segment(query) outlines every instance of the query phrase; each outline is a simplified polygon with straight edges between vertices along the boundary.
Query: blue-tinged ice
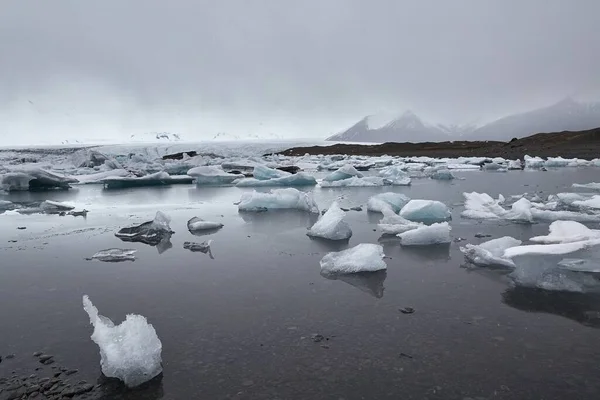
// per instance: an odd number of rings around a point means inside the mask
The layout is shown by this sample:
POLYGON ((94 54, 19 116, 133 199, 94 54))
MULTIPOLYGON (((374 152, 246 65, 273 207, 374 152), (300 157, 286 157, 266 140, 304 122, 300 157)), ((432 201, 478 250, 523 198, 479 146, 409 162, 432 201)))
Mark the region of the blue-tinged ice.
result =
POLYGON ((302 192, 294 188, 287 188, 283 189, 274 189, 267 193, 257 192, 255 191, 243 193, 238 206, 239 211, 262 211, 278 209, 296 209, 315 213, 319 213, 318 207, 311 193, 302 192))
POLYGON ((222 168, 214 166, 201 166, 190 169, 187 174, 188 175, 196 179, 197 185, 228 185, 241 178, 243 178, 243 175, 237 174, 233 174, 225 172, 222 168))
POLYGON ((392 208, 389 206, 387 207, 383 207, 381 211, 383 214, 383 218, 378 222, 378 227, 382 232, 384 234, 390 235, 394 235, 418 228, 424 225, 423 223, 410 221, 396 214, 392 208))
POLYGON ((308 230, 307 235, 313 237, 317 237, 332 240, 348 240, 352 235, 352 231, 348 223, 344 219, 346 213, 340 209, 338 203, 334 201, 327 210, 312 227, 308 230))
POLYGON ((303 172, 299 172, 295 174, 290 174, 284 177, 261 180, 254 178, 243 178, 236 182, 236 186, 241 187, 275 187, 298 186, 313 186, 317 184, 316 180, 313 176, 303 172))
POLYGON ((448 219, 452 216, 447 206, 443 202, 432 200, 424 200, 419 199, 415 200, 410 200, 400 211, 399 215, 408 220, 418 222, 432 222, 449 220, 448 219))
POLYGON ((334 187, 377 187, 392 184, 389 180, 379 177, 369 176, 361 178, 357 177, 353 177, 346 179, 334 181, 323 181, 320 183, 321 187, 327 188, 334 187))
POLYGON ((390 207, 396 214, 411 200, 406 195, 398 193, 390 192, 385 192, 373 196, 368 199, 367 206, 367 210, 373 212, 378 212, 382 213, 384 208, 390 207))
POLYGON ((346 164, 334 172, 326 176, 323 181, 327 182, 331 182, 343 180, 348 179, 353 177, 362 178, 363 174, 356 170, 351 164, 346 164))
POLYGON ((167 172, 163 171, 147 175, 140 177, 108 177, 101 180, 106 189, 116 189, 137 187, 158 186, 177 184, 188 184, 193 182, 193 178, 186 175, 174 176, 169 175, 167 172))
POLYGON ((100 361, 102 372, 107 377, 120 379, 129 387, 136 387, 158 376, 162 371, 162 361, 161 357, 162 345, 153 326, 149 324, 144 316, 129 313, 121 324, 116 325, 108 318, 99 314, 98 310, 86 294, 83 298, 83 306, 94 328, 91 338, 99 347, 101 357, 100 361))
POLYGON ((321 270, 321 274, 343 274, 365 272, 372 272, 387 269, 387 265, 383 259, 385 256, 382 245, 363 243, 354 247, 338 252, 331 252, 325 255, 320 262, 321 270))
POLYGON ((253 170, 253 177, 258 180, 267 180, 286 177, 292 175, 288 172, 271 168, 264 165, 256 165, 253 170))
POLYGON ((392 185, 397 186, 407 186, 411 184, 411 179, 409 175, 399 166, 389 166, 379 171, 379 176, 380 176, 390 181, 392 185))
POLYGON ((431 179, 438 180, 451 180, 455 179, 455 177, 450 170, 446 169, 438 169, 432 173, 430 177, 431 179))

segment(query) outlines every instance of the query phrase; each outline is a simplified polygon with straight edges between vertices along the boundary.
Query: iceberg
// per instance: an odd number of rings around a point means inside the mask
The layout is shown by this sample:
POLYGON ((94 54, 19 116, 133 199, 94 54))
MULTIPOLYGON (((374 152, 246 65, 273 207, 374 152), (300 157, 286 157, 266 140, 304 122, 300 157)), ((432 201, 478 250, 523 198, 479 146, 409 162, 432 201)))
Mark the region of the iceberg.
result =
POLYGON ((533 222, 532 205, 530 201, 525 198, 522 198, 512 204, 511 208, 512 209, 505 214, 506 219, 518 222, 531 223, 533 222))
POLYGON ((534 169, 539 169, 543 167, 545 163, 545 160, 539 157, 533 157, 526 155, 524 156, 525 168, 534 169))
POLYGON ((399 214, 402 217, 411 221, 420 222, 426 222, 443 221, 447 220, 452 216, 447 206, 443 202, 432 200, 410 200, 401 210, 399 214))
POLYGON ((325 255, 320 262, 321 270, 321 274, 342 274, 364 272, 371 272, 388 269, 383 259, 385 255, 381 245, 362 243, 354 247, 338 252, 331 252, 325 255))
POLYGON ((558 263, 558 266, 563 269, 576 272, 593 273, 595 274, 600 273, 600 264, 597 260, 575 259, 565 258, 558 263))
POLYGON ((526 255, 559 255, 566 254, 589 248, 595 246, 600 245, 600 239, 594 239, 592 240, 587 240, 554 244, 523 245, 509 248, 505 250, 504 257, 511 258, 526 255))
POLYGON ((439 169, 437 170, 431 174, 430 178, 436 180, 451 180, 455 179, 455 177, 450 170, 446 169, 439 169))
POLYGON ((595 195, 591 197, 591 198, 583 200, 576 200, 571 203, 572 205, 583 208, 596 209, 600 209, 600 195, 595 195))
POLYGON ((200 252, 209 255, 211 259, 214 259, 211 249, 212 240, 210 240, 200 243, 186 241, 183 245, 183 248, 192 252, 200 252))
POLYGON ((168 240, 173 232, 169 226, 170 218, 166 215, 159 211, 158 210, 154 220, 138 225, 121 229, 114 235, 124 241, 131 242, 141 242, 149 245, 156 246, 165 241, 168 240))
POLYGON ((400 233, 406 232, 410 230, 416 229, 424 225, 419 222, 413 222, 406 219, 396 214, 391 207, 387 207, 382 209, 383 217, 378 224, 378 228, 382 231, 383 234, 392 235, 396 235, 400 233))
POLYGON ((300 172, 296 174, 290 174, 283 177, 264 180, 253 178, 243 178, 236 182, 236 186, 241 187, 254 187, 277 186, 312 186, 317 184, 316 178, 304 172, 300 172))
POLYGON ((523 165, 521 161, 522 160, 516 159, 518 160, 510 160, 508 164, 508 170, 521 170, 523 169, 523 165))
POLYGON ((217 167, 213 166, 201 166, 190 169, 186 174, 196 179, 197 185, 227 185, 232 184, 235 180, 245 177, 240 174, 233 174, 225 172, 222 168, 217 167))
POLYGON ((589 189, 594 190, 600 190, 600 183, 592 182, 593 183, 583 184, 578 184, 576 183, 572 184, 572 187, 577 188, 589 189))
POLYGON ((153 326, 149 324, 144 316, 133 314, 128 314, 125 321, 118 325, 114 324, 110 319, 99 314, 98 310, 86 294, 83 298, 83 306, 90 319, 94 329, 91 339, 99 346, 101 359, 101 368, 104 375, 110 378, 116 378, 121 380, 130 388, 138 386, 154 378, 162 373, 162 361, 161 357, 162 345, 153 326))
POLYGON ((104 179, 113 178, 119 178, 128 177, 132 175, 129 171, 122 169, 113 170, 102 172, 83 175, 76 175, 71 177, 78 180, 78 184, 102 184, 104 179))
POLYGON ((505 250, 509 248, 521 245, 522 241, 508 236, 490 240, 480 244, 479 245, 467 244, 463 247, 460 247, 460 251, 464 254, 466 259, 474 265, 482 267, 497 267, 516 268, 514 263, 511 259, 503 257, 505 250))
POLYGON ((255 192, 257 191, 243 193, 238 206, 239 211, 263 211, 275 209, 296 209, 315 213, 319 213, 318 207, 313 198, 312 193, 308 193, 302 192, 294 188, 286 188, 284 189, 274 189, 267 193, 255 192))
POLYGON ((290 173, 281 170, 273 169, 263 165, 256 165, 253 170, 253 177, 258 180, 267 180, 281 178, 286 177, 291 175, 290 173))
POLYGON ((325 177, 322 181, 328 182, 332 182, 336 181, 345 180, 353 177, 362 178, 363 174, 356 170, 353 166, 349 164, 345 164, 345 165, 325 177))
POLYGON ((8 192, 15 191, 31 191, 55 189, 67 189, 71 188, 70 184, 78 183, 77 179, 67 177, 48 171, 38 168, 34 168, 11 172, 0 175, 0 189, 8 192))
POLYGON ((479 193, 475 192, 469 193, 464 192, 463 195, 465 197, 465 201, 464 205, 465 209, 461 214, 462 217, 472 219, 498 219, 504 216, 507 212, 500 204, 504 202, 504 198, 501 194, 497 200, 485 193, 479 193))
POLYGON ((392 185, 397 186, 407 186, 411 184, 411 179, 408 174, 404 171, 398 166, 390 166, 379 171, 379 176, 384 178, 390 181, 392 185))
POLYGON ((396 213, 400 211, 410 200, 408 197, 403 194, 391 192, 385 192, 373 196, 368 199, 367 206, 367 210, 373 212, 378 212, 382 213, 384 208, 390 208, 396 213))
POLYGON ((529 241, 540 243, 568 243, 600 238, 600 230, 593 230, 578 222, 558 220, 551 223, 549 227, 549 235, 532 237, 529 241))
POLYGON ((357 177, 334 181, 322 181, 320 185, 325 188, 334 187, 374 187, 388 185, 392 183, 385 178, 377 177, 370 176, 361 178, 357 177))
POLYGON ((113 248, 100 251, 94 254, 90 259, 106 262, 112 262, 135 261, 135 254, 138 250, 130 249, 123 249, 113 248))
POLYGON ((330 206, 324 215, 322 215, 316 223, 308 230, 307 235, 309 236, 332 240, 348 240, 352 235, 352 230, 346 221, 344 221, 345 213, 339 206, 337 202, 334 201, 330 206))
POLYGON ((561 158, 563 157, 548 157, 548 158, 545 163, 544 162, 545 167, 552 167, 554 168, 565 167, 569 166, 572 160, 561 158))
POLYGON ((193 178, 186 175, 178 176, 172 176, 163 171, 164 172, 159 172, 140 177, 109 177, 102 180, 105 189, 117 189, 137 187, 158 186, 177 184, 189 184, 193 182, 193 178))
POLYGON ((209 230, 216 230, 222 228, 224 225, 218 222, 207 221, 197 217, 194 217, 187 222, 188 230, 193 233, 194 232, 209 230))
POLYGON ((451 228, 447 222, 443 222, 441 223, 435 223, 428 226, 424 225, 415 229, 404 232, 397 235, 401 240, 401 245, 406 246, 421 246, 441 244, 447 244, 451 242, 450 234, 451 228))

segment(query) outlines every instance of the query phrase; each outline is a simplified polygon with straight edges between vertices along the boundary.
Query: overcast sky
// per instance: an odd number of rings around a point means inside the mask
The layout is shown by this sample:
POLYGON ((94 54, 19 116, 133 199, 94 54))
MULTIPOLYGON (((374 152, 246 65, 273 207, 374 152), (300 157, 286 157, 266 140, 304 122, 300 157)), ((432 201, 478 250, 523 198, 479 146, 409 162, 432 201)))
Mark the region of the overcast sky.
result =
POLYGON ((437 122, 485 121, 510 113, 553 103, 568 95, 581 99, 600 99, 600 0, 271 0, 51 0, 2 0, 0 7, 0 136, 8 141, 71 137, 114 137, 144 131, 178 131, 186 137, 211 137, 219 131, 242 133, 272 132, 286 136, 321 137, 341 130, 367 114, 411 109, 423 118, 437 122))

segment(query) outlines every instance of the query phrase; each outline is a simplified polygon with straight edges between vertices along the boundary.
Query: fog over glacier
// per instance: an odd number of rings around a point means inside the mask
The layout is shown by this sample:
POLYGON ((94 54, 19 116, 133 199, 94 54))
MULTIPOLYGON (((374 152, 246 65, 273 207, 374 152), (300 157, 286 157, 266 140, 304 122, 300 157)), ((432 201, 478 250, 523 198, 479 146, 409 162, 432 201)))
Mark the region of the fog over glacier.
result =
POLYGON ((509 114, 551 104, 568 95, 580 100, 600 100, 600 36, 596 34, 600 21, 600 3, 594 0, 567 1, 563 0, 479 0, 435 1, 381 0, 369 2, 359 0, 253 1, 234 0, 219 2, 180 0, 166 2, 151 0, 80 2, 64 0, 37 2, 6 0, 0 13, 0 48, 3 56, 0 65, 0 133, 3 143, 58 142, 75 137, 84 140, 125 140, 133 134, 162 131, 179 133, 187 139, 211 139, 220 132, 238 136, 322 138, 344 130, 364 116, 378 112, 399 112, 410 109, 426 119, 443 123, 482 123, 509 114))

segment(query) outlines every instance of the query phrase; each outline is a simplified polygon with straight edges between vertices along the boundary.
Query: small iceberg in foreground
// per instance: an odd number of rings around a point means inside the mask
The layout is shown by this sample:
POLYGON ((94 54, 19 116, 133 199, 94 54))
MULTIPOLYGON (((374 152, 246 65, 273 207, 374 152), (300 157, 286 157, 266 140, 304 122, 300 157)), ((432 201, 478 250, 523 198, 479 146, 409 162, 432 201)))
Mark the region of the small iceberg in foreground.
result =
POLYGON ((206 254, 208 254, 211 259, 214 259, 211 249, 212 239, 201 243, 185 241, 183 245, 183 248, 192 252, 200 252, 206 254))
POLYGON ((236 182, 236 187, 254 187, 277 186, 313 186, 317 184, 316 178, 304 172, 298 172, 298 173, 276 178, 267 179, 243 178, 236 182))
POLYGON ((411 178, 401 167, 397 166, 389 166, 379 171, 379 176, 384 178, 390 181, 392 185, 397 186, 407 186, 411 185, 411 178))
POLYGON ((363 243, 354 247, 338 252, 333 252, 326 254, 320 262, 321 270, 321 274, 342 274, 362 272, 371 272, 388 269, 383 259, 385 256, 382 245, 363 243))
POLYGON ((104 262, 114 262, 135 261, 136 259, 135 252, 136 254, 137 250, 131 249, 125 249, 113 248, 111 249, 101 250, 95 254, 90 258, 93 260, 98 260, 104 262))
POLYGON ((373 196, 368 199, 367 206, 367 210, 373 212, 378 212, 383 213, 383 210, 387 208, 391 208, 395 213, 399 212, 411 199, 403 194, 391 192, 385 192, 373 196))
POLYGON ((242 194, 238 207, 239 211, 264 211, 276 209, 296 209, 313 213, 319 213, 318 207, 311 193, 302 192, 294 188, 286 188, 284 189, 272 189, 269 193, 265 193, 254 191, 242 194))
POLYGON ((435 223, 428 226, 424 225, 397 235, 401 240, 401 245, 406 246, 423 246, 441 244, 447 244, 451 242, 450 232, 451 228, 447 221, 440 223, 435 223))
POLYGON ((460 251, 464 254, 466 259, 471 263, 477 266, 484 267, 499 267, 514 268, 515 264, 511 259, 504 257, 505 250, 509 248, 521 245, 522 241, 508 236, 490 240, 478 245, 471 244, 467 244, 463 247, 460 247, 460 251))
POLYGON ((162 242, 168 240, 173 232, 170 227, 170 217, 159 211, 158 210, 154 220, 138 225, 121 229, 114 235, 124 241, 133 242, 140 242, 154 246, 158 245, 162 242))
POLYGON ((422 200, 418 199, 416 200, 410 200, 401 210, 399 214, 402 217, 411 221, 420 222, 431 222, 444 221, 451 218, 451 214, 447 206, 443 202, 432 200, 422 200))
POLYGON ((138 386, 154 378, 162 373, 162 361, 161 357, 162 345, 153 326, 149 324, 144 316, 133 314, 128 314, 125 321, 116 326, 110 319, 99 314, 98 310, 86 294, 83 298, 83 306, 94 328, 91 338, 100 348, 102 374, 108 377, 120 379, 130 388, 138 386))
POLYGON ((187 227, 190 232, 194 232, 210 230, 216 230, 221 228, 224 226, 222 223, 210 221, 207 221, 198 217, 194 217, 187 222, 187 227))
POLYGON ((423 223, 410 221, 394 213, 391 207, 384 208, 382 209, 383 217, 378 223, 378 227, 382 232, 383 234, 392 235, 396 235, 400 233, 406 232, 410 230, 416 229, 424 225, 423 223))
POLYGON ((222 168, 213 166, 201 166, 190 169, 186 174, 196 179, 196 184, 200 186, 205 185, 230 185, 236 180, 244 177, 244 175, 227 173, 222 168))
POLYGON ((348 223, 344 219, 346 214, 339 206, 337 202, 333 202, 328 209, 311 228, 307 232, 308 236, 332 240, 348 240, 352 235, 352 231, 348 223))

